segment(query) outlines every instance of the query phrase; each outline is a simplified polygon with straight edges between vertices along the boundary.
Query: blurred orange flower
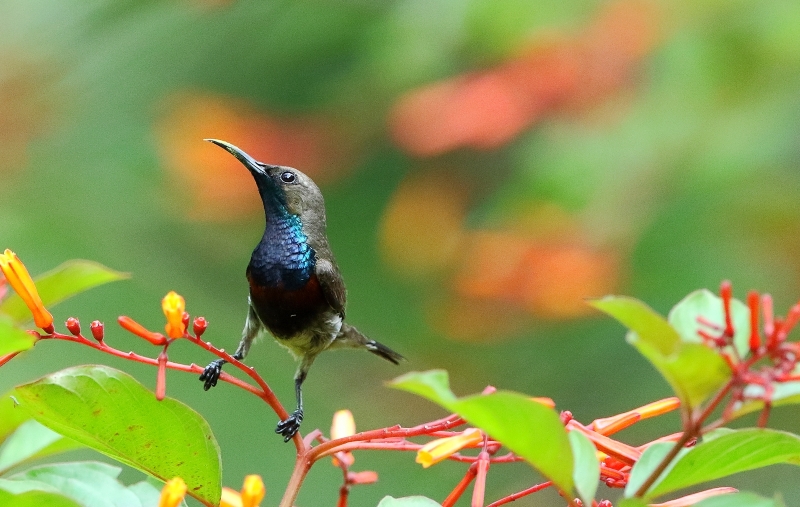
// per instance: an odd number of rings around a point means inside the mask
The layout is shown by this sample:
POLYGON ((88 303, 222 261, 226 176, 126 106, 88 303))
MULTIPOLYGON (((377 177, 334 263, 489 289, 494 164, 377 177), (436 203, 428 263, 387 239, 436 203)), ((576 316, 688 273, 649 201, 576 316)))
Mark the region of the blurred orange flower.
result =
POLYGON ((157 140, 164 165, 174 177, 176 183, 190 199, 189 216, 195 219, 218 221, 227 221, 261 211, 262 207, 251 176, 236 159, 201 140, 210 137, 226 140, 240 146, 257 159, 267 163, 293 166, 308 174, 319 183, 332 179, 346 168, 352 144, 348 136, 340 135, 332 122, 320 117, 299 117, 283 118, 258 111, 250 104, 227 97, 205 94, 185 93, 174 97, 167 108, 170 113, 155 126, 157 140))
POLYGON ((417 453, 416 462, 427 468, 451 456, 464 448, 474 446, 483 440, 483 436, 480 430, 476 428, 469 428, 463 432, 454 436, 437 439, 427 443, 417 453))
POLYGON ((388 121, 391 134, 396 144, 409 153, 419 156, 433 156, 461 147, 492 149, 506 144, 549 112, 571 104, 596 103, 618 89, 629 78, 632 69, 654 46, 656 38, 656 14, 654 5, 644 0, 618 0, 604 6, 596 21, 581 36, 556 38, 549 43, 534 45, 494 68, 457 76, 410 91, 399 99, 390 113, 388 121))

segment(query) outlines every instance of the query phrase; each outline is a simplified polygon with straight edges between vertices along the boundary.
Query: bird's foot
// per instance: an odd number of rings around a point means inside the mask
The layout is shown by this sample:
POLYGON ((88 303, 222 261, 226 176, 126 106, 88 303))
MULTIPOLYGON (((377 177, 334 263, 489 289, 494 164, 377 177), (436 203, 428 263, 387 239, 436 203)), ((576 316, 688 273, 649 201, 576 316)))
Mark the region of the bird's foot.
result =
POLYGON ((204 381, 204 390, 207 391, 212 387, 216 386, 218 380, 222 371, 222 366, 227 361, 220 359, 213 361, 204 369, 198 380, 204 381))
POLYGON ((303 419, 303 409, 297 409, 286 419, 279 422, 276 428, 275 432, 282 435, 284 438, 284 442, 288 442, 295 434, 299 429, 303 419))

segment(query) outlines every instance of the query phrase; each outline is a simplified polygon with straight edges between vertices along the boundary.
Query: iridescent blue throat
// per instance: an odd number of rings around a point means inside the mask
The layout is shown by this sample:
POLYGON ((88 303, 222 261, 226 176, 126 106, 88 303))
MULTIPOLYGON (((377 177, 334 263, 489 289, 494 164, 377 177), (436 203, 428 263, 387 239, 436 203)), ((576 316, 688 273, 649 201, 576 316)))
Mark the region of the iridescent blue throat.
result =
POLYGON ((315 268, 315 253, 308 243, 308 237, 303 233, 301 219, 296 215, 289 213, 284 204, 276 198, 265 200, 266 226, 263 238, 254 250, 250 265, 250 274, 259 285, 267 287, 282 287, 286 290, 297 290, 303 288, 309 280, 315 268))

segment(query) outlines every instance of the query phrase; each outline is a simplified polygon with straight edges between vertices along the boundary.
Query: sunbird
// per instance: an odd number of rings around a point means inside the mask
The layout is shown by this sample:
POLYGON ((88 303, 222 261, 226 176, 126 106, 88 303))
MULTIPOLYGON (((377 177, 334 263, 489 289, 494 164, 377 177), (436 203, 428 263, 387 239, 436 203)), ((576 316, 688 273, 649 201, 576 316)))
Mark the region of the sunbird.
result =
MULTIPOLYGON (((275 430, 287 443, 299 429, 304 415, 302 395, 302 385, 315 358, 326 349, 357 348, 365 349, 397 365, 404 357, 382 344, 365 336, 354 327, 345 322, 346 288, 326 236, 326 216, 323 196, 316 184, 304 173, 291 167, 263 164, 230 143, 214 139, 205 139, 235 156, 250 172, 255 180, 264 208, 266 223, 262 239, 254 249, 246 271, 249 288, 249 307, 240 343, 232 357, 242 360, 246 357, 253 341, 265 329, 300 362, 294 377, 297 406, 289 417, 279 422, 275 430)), ((206 391, 217 384, 225 360, 219 358, 208 365, 200 377, 206 391)))

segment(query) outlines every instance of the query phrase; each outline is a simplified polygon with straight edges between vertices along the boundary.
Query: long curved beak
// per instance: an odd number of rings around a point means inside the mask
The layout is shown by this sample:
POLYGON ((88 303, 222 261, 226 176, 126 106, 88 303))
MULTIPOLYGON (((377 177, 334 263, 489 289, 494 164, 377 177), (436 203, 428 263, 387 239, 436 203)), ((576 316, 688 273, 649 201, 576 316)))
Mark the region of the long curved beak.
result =
POLYGON ((226 150, 241 162, 253 174, 265 175, 266 173, 264 166, 238 147, 224 141, 213 139, 204 139, 204 140, 212 143, 226 150))

